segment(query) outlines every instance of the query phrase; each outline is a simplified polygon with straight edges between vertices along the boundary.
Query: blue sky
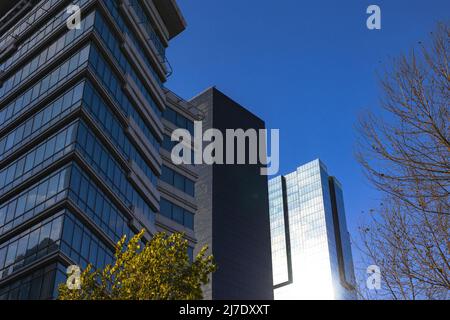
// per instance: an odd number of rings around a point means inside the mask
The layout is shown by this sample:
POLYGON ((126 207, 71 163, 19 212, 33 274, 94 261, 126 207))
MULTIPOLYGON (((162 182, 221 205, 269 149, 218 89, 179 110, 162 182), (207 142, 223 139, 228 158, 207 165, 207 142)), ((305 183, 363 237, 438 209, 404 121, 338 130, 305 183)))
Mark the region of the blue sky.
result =
POLYGON ((376 74, 393 57, 405 52, 427 37, 437 21, 449 18, 450 0, 376 0, 372 1, 356 0, 309 0, 177 0, 188 23, 187 30, 172 41, 167 55, 174 70, 167 86, 186 99, 213 85, 266 121, 267 128, 280 128, 281 148, 280 152, 281 174, 293 171, 298 166, 319 157, 325 162, 331 174, 335 176, 343 183, 348 225, 351 233, 355 238, 361 213, 375 206, 379 195, 369 186, 354 158, 356 120, 364 109, 377 109, 379 92, 376 74), (366 27, 366 8, 372 4, 380 5, 382 13, 382 30, 369 31, 366 27))

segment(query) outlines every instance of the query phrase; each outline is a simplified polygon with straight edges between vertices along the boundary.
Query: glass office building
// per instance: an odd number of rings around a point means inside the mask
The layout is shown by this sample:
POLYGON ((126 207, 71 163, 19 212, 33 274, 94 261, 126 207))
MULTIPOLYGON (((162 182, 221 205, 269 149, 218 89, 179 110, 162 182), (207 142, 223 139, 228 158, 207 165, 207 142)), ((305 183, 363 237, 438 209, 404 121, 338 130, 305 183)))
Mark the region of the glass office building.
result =
MULTIPOLYGON (((180 204, 185 197, 191 200, 196 176, 169 170, 160 153, 165 130, 162 118, 167 112, 167 92, 162 85, 171 71, 164 53, 169 40, 185 29, 185 23, 174 0, 70 0, 2 0, 0 26, 0 299, 46 299, 55 297, 57 284, 65 281, 66 266, 76 264, 84 268, 89 262, 98 268, 112 262, 115 243, 125 234, 131 236, 143 228, 148 231, 146 237, 160 230, 186 232, 192 248, 196 245, 193 230, 195 203, 180 204), (68 5, 77 5, 81 11, 80 26, 69 28, 67 21, 71 15, 67 10, 68 5), (167 200, 174 191, 178 206, 162 212, 162 189, 167 200), (161 186, 160 175, 164 176, 165 184, 161 186)), ((181 100, 172 103, 183 109, 181 100)))
POLYGON ((337 179, 328 175, 327 168, 319 159, 298 168, 295 172, 269 180, 269 195, 274 293, 275 299, 301 300, 330 299, 356 299, 354 271, 349 234, 347 230, 342 190, 341 186, 337 179))

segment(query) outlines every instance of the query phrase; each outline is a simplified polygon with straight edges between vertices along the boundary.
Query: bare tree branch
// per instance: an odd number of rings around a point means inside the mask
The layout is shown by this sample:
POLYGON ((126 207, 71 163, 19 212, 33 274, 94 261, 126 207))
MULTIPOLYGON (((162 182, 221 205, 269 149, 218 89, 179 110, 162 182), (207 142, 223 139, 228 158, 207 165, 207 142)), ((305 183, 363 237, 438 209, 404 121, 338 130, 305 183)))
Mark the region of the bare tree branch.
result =
POLYGON ((419 55, 415 51, 394 61, 391 72, 387 72, 381 82, 383 96, 381 101, 382 115, 366 114, 360 121, 359 129, 360 137, 356 156, 369 180, 383 194, 386 201, 380 208, 370 213, 370 220, 361 226, 360 231, 362 251, 369 263, 378 265, 382 271, 383 288, 380 292, 371 293, 361 288, 361 296, 368 297, 398 299, 445 299, 450 292, 450 104, 450 76, 448 62, 449 58, 450 30, 449 25, 441 23, 431 37, 431 45, 422 45, 419 55))

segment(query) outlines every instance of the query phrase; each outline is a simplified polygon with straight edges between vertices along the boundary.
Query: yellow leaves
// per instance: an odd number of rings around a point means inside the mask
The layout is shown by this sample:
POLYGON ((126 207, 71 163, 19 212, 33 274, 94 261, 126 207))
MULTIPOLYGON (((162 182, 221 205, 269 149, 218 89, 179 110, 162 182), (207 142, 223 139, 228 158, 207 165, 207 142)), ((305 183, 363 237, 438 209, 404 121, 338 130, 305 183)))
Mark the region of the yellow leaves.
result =
POLYGON ((113 266, 107 266, 103 269, 91 272, 92 268, 88 267, 83 271, 81 279, 82 289, 75 292, 68 290, 64 283, 59 288, 59 299, 72 300, 84 299, 89 300, 121 299, 144 300, 154 299, 159 300, 173 299, 178 300, 202 299, 201 285, 209 281, 209 276, 216 268, 212 255, 205 258, 208 247, 202 249, 191 264, 187 253, 188 243, 183 234, 172 234, 158 233, 147 243, 143 246, 141 240, 145 231, 143 230, 135 236, 126 244, 125 236, 117 243, 115 256, 116 260, 113 266))

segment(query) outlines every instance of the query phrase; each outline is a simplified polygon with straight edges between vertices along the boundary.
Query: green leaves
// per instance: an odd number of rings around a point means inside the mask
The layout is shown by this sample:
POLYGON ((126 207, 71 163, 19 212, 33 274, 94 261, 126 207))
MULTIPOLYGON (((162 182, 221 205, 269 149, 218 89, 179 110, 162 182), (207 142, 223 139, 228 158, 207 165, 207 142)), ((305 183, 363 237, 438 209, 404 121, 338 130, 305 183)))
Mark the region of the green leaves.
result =
POLYGON ((141 240, 145 231, 143 230, 126 244, 126 236, 117 243, 115 257, 115 264, 106 266, 103 270, 92 270, 92 266, 88 266, 81 274, 81 290, 70 290, 64 283, 59 286, 59 299, 64 300, 193 300, 203 299, 201 286, 209 282, 209 275, 216 270, 213 257, 207 255, 207 246, 203 247, 192 263, 188 255, 188 242, 183 238, 183 234, 176 233, 168 236, 164 233, 157 233, 150 242, 143 246, 141 240))

